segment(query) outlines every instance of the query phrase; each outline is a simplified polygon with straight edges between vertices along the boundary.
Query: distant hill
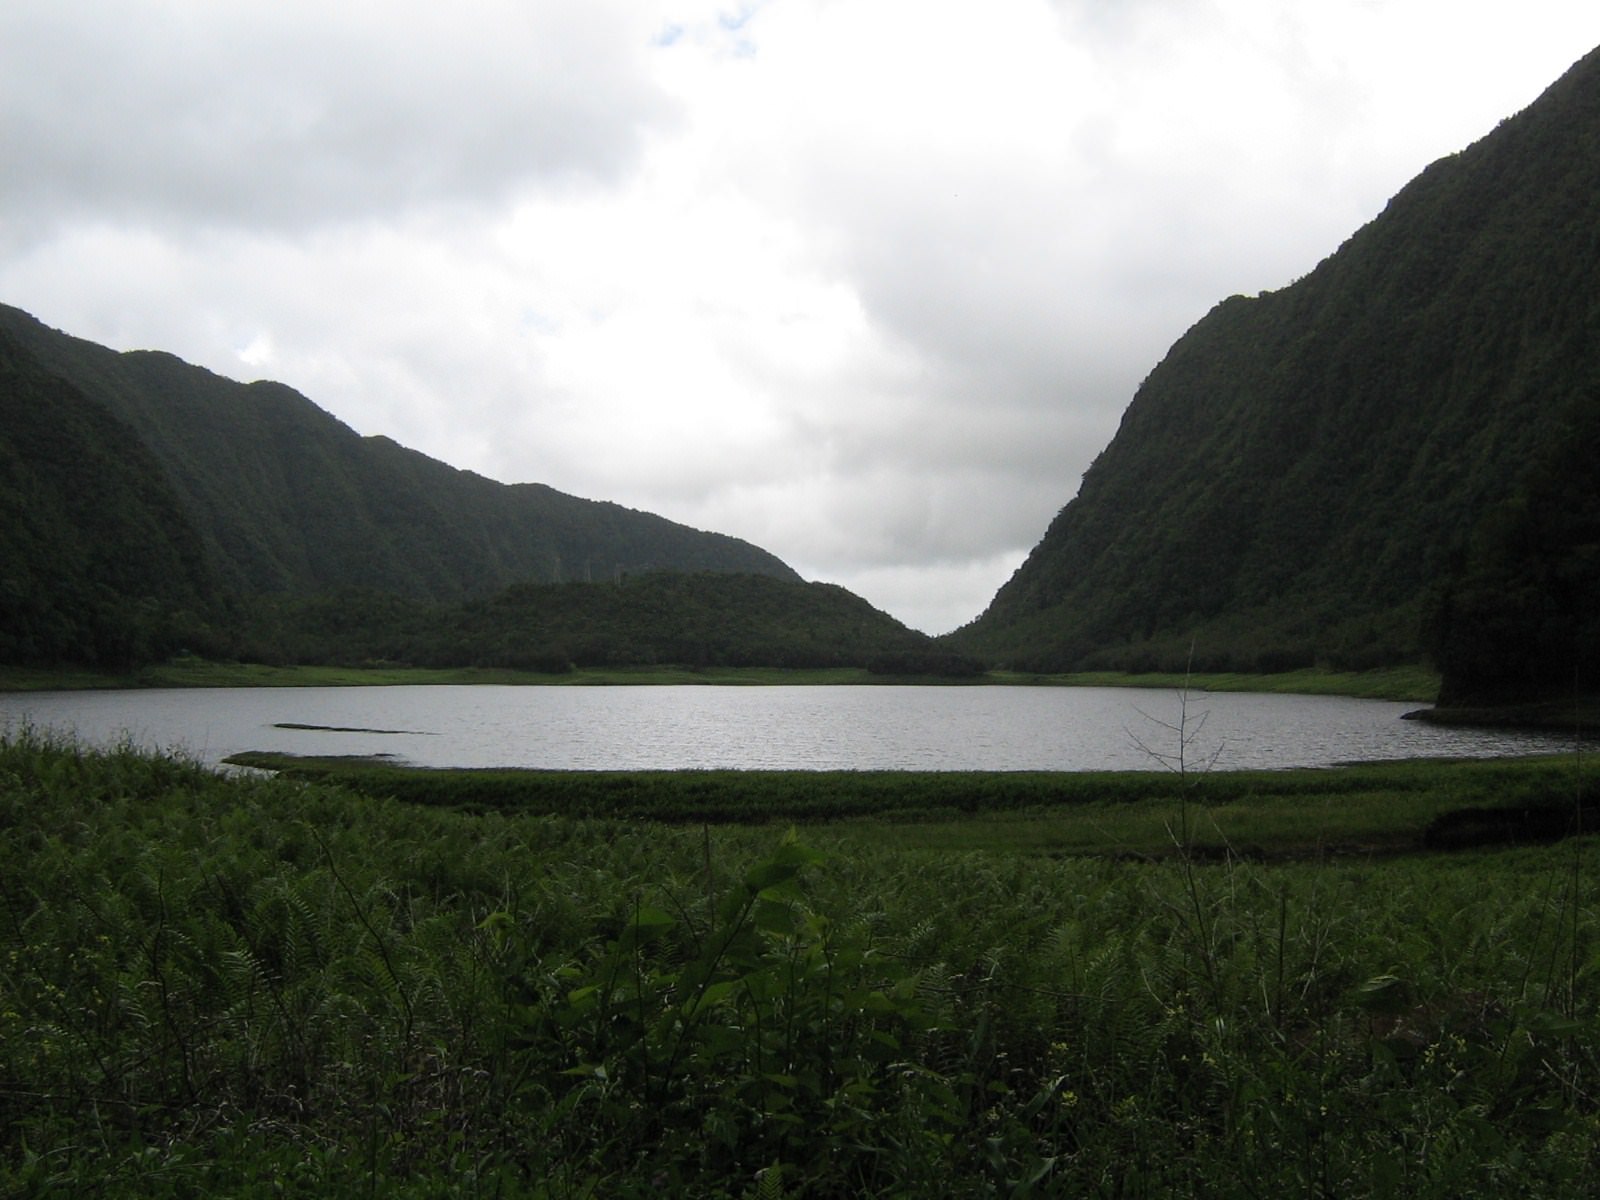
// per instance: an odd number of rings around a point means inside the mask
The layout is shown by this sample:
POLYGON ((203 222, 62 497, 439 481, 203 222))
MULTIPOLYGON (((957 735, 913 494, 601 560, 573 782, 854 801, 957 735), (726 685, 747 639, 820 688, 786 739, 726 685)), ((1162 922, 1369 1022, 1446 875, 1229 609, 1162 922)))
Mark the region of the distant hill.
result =
POLYGON ((506 485, 449 466, 381 437, 362 437, 298 393, 277 382, 238 383, 159 352, 120 353, 49 329, 19 309, 0 306, 0 328, 15 337, 43 366, 131 427, 162 468, 205 545, 212 568, 223 588, 248 594, 320 592, 343 587, 369 587, 436 601, 485 594, 510 584, 615 577, 619 572, 653 569, 748 572, 797 581, 799 576, 778 558, 746 542, 610 503, 580 499, 537 484, 506 485))
POLYGON ((614 582, 518 585, 483 599, 440 605, 363 592, 284 601, 262 610, 252 630, 259 643, 248 656, 255 660, 356 665, 396 661, 418 666, 472 666, 560 672, 573 668, 668 664, 693 667, 870 667, 894 674, 959 674, 966 666, 937 651, 927 635, 911 630, 840 586, 820 583, 798 583, 756 575, 650 572, 614 582))
POLYGON ((1137 391, 1117 432, 1031 554, 976 621, 949 636, 947 643, 999 663, 1036 668, 1182 669, 1190 660, 1197 669, 1278 669, 1318 663, 1358 668, 1434 657, 1444 669, 1446 691, 1460 697, 1545 689, 1580 664, 1593 687, 1600 592, 1597 476, 1600 442, 1600 50, 1585 57, 1535 103, 1468 149, 1433 164, 1311 274, 1278 292, 1226 299, 1178 341, 1137 391))
POLYGON ((0 308, 0 662, 123 668, 182 648, 213 656, 309 662, 372 660, 538 667, 654 662, 718 665, 866 665, 879 660, 913 672, 952 658, 932 653, 931 641, 837 587, 806 583, 781 560, 751 544, 610 503, 579 499, 538 484, 505 485, 448 466, 382 437, 361 437, 298 393, 277 383, 240 384, 158 352, 121 353, 54 331, 16 308, 0 308))

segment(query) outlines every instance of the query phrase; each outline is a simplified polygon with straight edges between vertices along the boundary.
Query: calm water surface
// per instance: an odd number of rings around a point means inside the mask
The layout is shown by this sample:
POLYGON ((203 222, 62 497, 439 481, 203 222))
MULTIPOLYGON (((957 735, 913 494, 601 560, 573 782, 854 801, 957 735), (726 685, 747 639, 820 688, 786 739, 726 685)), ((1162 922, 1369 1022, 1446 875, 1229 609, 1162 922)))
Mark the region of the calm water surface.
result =
MULTIPOLYGON (((794 769, 1037 770, 1149 769, 1159 765, 1151 755, 1176 751, 1181 697, 1172 690, 998 686, 703 686, 521 687, 478 685, 323 688, 270 688, 0 693, 0 729, 51 729, 99 746, 127 740, 144 747, 180 750, 211 764, 244 749, 306 754, 379 755, 423 766, 607 769, 692 768, 794 769)), ((1279 768, 1425 756, 1463 757, 1570 750, 1571 738, 1436 727, 1400 718, 1418 704, 1340 698, 1238 693, 1190 693, 1186 713, 1192 764, 1215 759, 1215 768, 1279 768)))

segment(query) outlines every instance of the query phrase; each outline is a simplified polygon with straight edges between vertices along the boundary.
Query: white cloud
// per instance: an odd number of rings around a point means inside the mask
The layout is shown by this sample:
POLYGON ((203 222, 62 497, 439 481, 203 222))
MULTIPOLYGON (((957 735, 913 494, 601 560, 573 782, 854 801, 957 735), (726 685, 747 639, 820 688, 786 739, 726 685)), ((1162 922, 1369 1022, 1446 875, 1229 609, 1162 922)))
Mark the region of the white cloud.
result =
POLYGON ((53 0, 11 0, 0 13, 0 38, 9 67, 0 78, 0 116, 9 160, 29 169, 6 171, 0 198, 12 216, 42 227, 87 214, 171 227, 179 235, 197 228, 297 229, 399 214, 420 205, 457 204, 476 209, 531 183, 562 184, 578 178, 613 185, 626 174, 647 131, 672 122, 676 108, 649 76, 640 17, 621 1, 531 6, 502 0, 462 5, 411 2, 317 4, 286 0, 267 5, 140 0, 63 5, 53 0))
POLYGON ((842 583, 913 625, 941 632, 976 616, 1075 489, 1143 377, 1188 326, 1225 295, 1279 287, 1309 270, 1429 162, 1490 130, 1600 40, 1600 11, 1555 0, 1526 0, 1511 22, 1500 4, 1427 0, 1005 0, 986 6, 931 0, 783 0, 737 5, 711 0, 305 4, 11 2, 0 21, 0 297, 76 334, 117 346, 166 348, 223 374, 282 378, 351 425, 506 481, 534 480, 752 539, 812 576, 842 583))

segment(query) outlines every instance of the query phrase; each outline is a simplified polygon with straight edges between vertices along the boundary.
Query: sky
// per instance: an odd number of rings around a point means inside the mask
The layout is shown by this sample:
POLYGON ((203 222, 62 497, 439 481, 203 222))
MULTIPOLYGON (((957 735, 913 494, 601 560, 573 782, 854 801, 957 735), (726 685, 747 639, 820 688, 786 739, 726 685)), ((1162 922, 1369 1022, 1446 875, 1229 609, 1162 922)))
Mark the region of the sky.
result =
POLYGON ((1072 496, 1143 379, 1179 337, 1221 299, 1286 287, 1333 251, 1431 161, 1461 149, 1522 108, 1600 41, 1600 6, 1589 0, 877 0, 261 0, 7 0, 0 8, 0 299, 72 334, 121 349, 164 349, 227 377, 282 380, 349 425, 504 482, 538 482, 754 541, 812 579, 841 584, 913 627, 940 634, 977 617, 1072 496))

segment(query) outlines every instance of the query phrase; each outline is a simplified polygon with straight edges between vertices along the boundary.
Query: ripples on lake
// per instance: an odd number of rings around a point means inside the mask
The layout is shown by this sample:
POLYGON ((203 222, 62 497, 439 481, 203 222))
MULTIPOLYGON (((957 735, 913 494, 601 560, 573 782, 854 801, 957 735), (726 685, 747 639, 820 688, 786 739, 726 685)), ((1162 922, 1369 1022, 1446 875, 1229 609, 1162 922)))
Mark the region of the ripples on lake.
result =
POLYGON ((986 686, 479 686, 193 689, 92 692, 0 693, 0 727, 57 729, 99 746, 127 739, 140 746, 181 750, 212 764, 245 749, 312 755, 378 755, 426 766, 628 770, 657 768, 987 770, 1152 769, 1177 752, 1179 720, 1192 736, 1187 763, 1228 768, 1319 766, 1348 761, 1439 756, 1462 757, 1569 750, 1571 739, 1509 732, 1443 728, 1401 718, 1415 703, 1244 693, 1191 693, 1185 711, 1175 690, 986 686))

